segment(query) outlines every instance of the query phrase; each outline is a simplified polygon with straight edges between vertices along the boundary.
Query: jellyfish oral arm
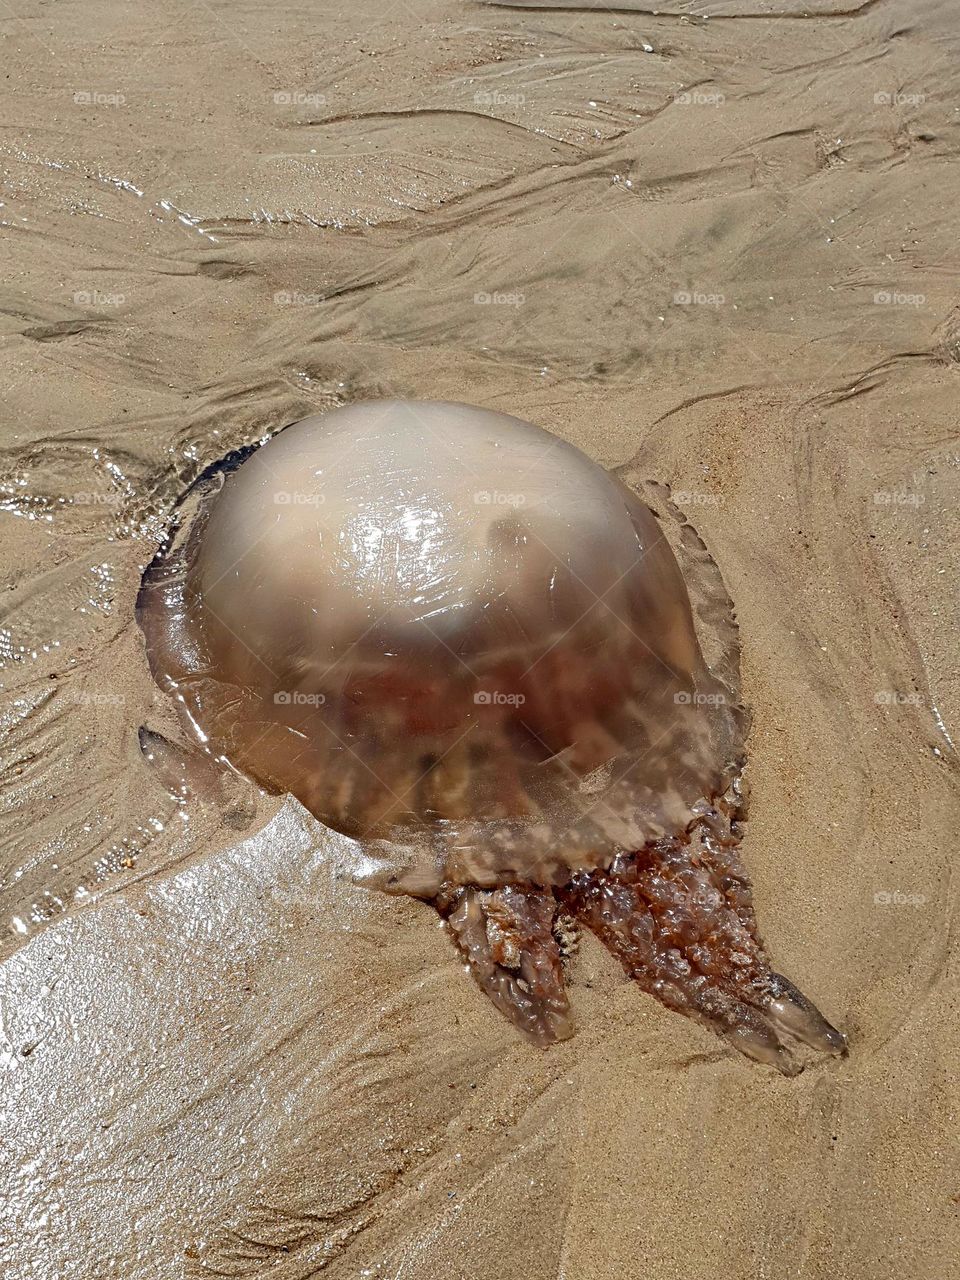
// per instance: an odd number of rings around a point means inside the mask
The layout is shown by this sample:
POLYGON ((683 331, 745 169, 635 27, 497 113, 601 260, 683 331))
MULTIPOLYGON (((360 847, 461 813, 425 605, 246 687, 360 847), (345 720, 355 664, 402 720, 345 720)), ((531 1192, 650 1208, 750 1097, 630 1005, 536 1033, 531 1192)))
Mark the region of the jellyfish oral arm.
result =
POLYGON ((573 1034, 559 942, 554 929, 558 905, 550 891, 532 887, 507 886, 492 891, 470 886, 447 890, 435 903, 446 920, 451 933, 477 983, 499 1009, 534 1042, 544 1046, 573 1034))
POLYGON ((557 923, 564 910, 592 931, 620 961, 629 977, 666 1007, 708 1026, 744 1055, 793 1076, 806 1066, 805 1049, 817 1055, 844 1055, 846 1040, 799 990, 770 967, 757 930, 750 889, 732 837, 724 839, 725 815, 715 809, 684 838, 665 839, 636 852, 620 854, 608 868, 581 872, 554 889, 512 885, 491 891, 473 887, 449 887, 435 900, 476 981, 503 1014, 541 1047, 569 1036, 572 1030, 557 923))

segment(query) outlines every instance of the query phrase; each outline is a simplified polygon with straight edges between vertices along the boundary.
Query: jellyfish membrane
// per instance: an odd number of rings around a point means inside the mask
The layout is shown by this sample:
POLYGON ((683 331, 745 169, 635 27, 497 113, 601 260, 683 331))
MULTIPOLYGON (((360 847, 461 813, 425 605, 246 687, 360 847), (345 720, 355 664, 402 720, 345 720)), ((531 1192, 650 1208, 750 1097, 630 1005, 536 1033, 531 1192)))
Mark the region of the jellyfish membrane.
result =
POLYGON ((723 792, 741 757, 742 709, 703 658, 683 577, 658 519, 630 490, 573 446, 516 417, 455 403, 380 401, 357 404, 302 420, 261 446, 204 498, 180 548, 147 578, 140 609, 154 674, 173 692, 203 745, 270 789, 292 793, 325 824, 387 850, 395 887, 432 894, 445 882, 498 885, 513 877, 549 886, 567 880, 572 870, 606 865, 617 852, 684 829, 702 798, 723 792))
POLYGON ((293 793, 321 822, 358 839, 379 887, 423 897, 436 905, 480 986, 513 1023, 542 1045, 571 1034, 561 922, 564 910, 596 932, 636 982, 664 1004, 713 1028, 744 1053, 790 1074, 798 1068, 788 1042, 838 1055, 846 1041, 799 991, 769 967, 756 926, 748 880, 737 856, 743 807, 740 786, 746 716, 737 691, 739 650, 735 622, 717 568, 697 535, 661 493, 661 515, 570 444, 512 416, 456 403, 374 401, 310 417, 205 473, 185 498, 174 534, 145 574, 137 608, 154 677, 172 696, 199 750, 275 791, 293 793), (674 539, 696 597, 692 601, 664 525, 675 516, 674 539))

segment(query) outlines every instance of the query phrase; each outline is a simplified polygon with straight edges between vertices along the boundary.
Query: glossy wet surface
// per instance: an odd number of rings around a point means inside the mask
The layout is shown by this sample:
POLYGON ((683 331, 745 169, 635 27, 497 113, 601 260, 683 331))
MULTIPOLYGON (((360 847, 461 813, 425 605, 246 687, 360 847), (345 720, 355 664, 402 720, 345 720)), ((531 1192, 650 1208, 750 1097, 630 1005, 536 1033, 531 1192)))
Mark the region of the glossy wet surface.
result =
POLYGON ((957 18, 947 2, 775 5, 731 1, 661 14, 441 4, 322 18, 308 10, 165 6, 119 20, 112 5, 82 4, 51 19, 26 3, 3 23, 12 78, 4 81, 3 302, 3 690, 3 1029, 7 1271, 37 1277, 228 1275, 439 1276, 537 1276, 716 1276, 942 1277, 958 1187, 947 1166, 951 1127, 950 878, 957 810, 950 743, 958 719, 953 552, 958 494, 957 18), (745 692, 753 708, 750 821, 744 849, 769 947, 852 1035, 851 1059, 786 1081, 740 1062, 698 1028, 642 1000, 599 946, 583 942, 573 999, 580 1035, 544 1056, 519 1042, 466 981, 429 909, 348 886, 357 849, 339 844, 343 877, 330 880, 331 847, 291 801, 278 807, 233 780, 219 803, 189 805, 189 823, 142 762, 138 728, 169 734, 132 618, 136 591, 176 498, 208 464, 266 432, 337 402, 375 394, 461 399, 535 419, 623 476, 667 481, 725 571, 743 631, 745 692))
POLYGON ((152 672, 181 720, 186 745, 280 793, 291 792, 326 826, 380 844, 392 886, 433 897, 443 884, 564 883, 575 869, 608 865, 615 853, 683 832, 703 802, 722 794, 743 765, 747 717, 739 701, 739 649, 733 607, 714 562, 705 576, 683 546, 684 518, 667 502, 660 517, 620 481, 562 439, 508 415, 450 402, 361 401, 293 424, 232 469, 228 466, 184 495, 171 538, 148 569, 136 607, 152 672), (695 617, 719 620, 704 638, 721 655, 711 671, 697 638, 695 617), (686 584, 669 539, 692 572, 686 584))
POLYGON ((687 584, 670 544, 690 567, 683 534, 696 535, 671 501, 659 515, 585 454, 528 422, 455 402, 365 400, 293 423, 240 461, 223 460, 183 496, 168 538, 145 573, 136 608, 152 674, 180 722, 181 745, 142 729, 144 756, 153 765, 181 761, 167 787, 191 814, 190 774, 244 775, 278 794, 292 794, 327 827, 354 836, 381 873, 362 882, 434 902, 482 989, 518 1028, 543 1048, 572 1034, 562 934, 582 923, 593 930, 636 982, 668 1007, 697 1019, 757 1061, 796 1075, 804 1063, 789 1052, 791 1032, 805 1048, 839 1054, 847 1048, 842 1034, 773 970, 764 952, 738 847, 744 830, 741 789, 747 716, 739 701, 739 646, 734 610, 717 567, 697 539, 710 588, 696 559, 687 584), (723 622, 704 636, 721 654, 713 670, 704 659, 695 628, 713 614, 723 622))

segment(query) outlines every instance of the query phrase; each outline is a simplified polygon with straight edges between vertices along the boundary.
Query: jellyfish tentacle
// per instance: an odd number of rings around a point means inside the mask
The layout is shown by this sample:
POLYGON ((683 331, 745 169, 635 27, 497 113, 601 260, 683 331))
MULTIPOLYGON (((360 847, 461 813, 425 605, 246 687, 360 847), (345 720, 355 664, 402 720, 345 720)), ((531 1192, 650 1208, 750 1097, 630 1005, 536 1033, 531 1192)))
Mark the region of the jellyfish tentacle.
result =
POLYGON ((778 973, 771 972, 772 998, 766 1012, 773 1025, 818 1051, 839 1056, 847 1056, 847 1037, 829 1023, 817 1007, 790 981, 778 973))
POLYGON ((702 941, 683 949, 661 928, 660 913, 644 892, 639 882, 596 871, 579 875, 557 893, 563 903, 584 924, 590 928, 622 964, 630 978, 669 1009, 685 1015, 711 1028, 744 1054, 790 1076, 799 1069, 763 1011, 734 993, 727 982, 698 968, 696 959, 704 960, 706 953, 702 941))
POLYGON ((716 867, 699 857, 699 846, 676 839, 661 841, 647 849, 617 857, 609 870, 581 872, 557 893, 562 903, 594 932, 623 965, 630 977, 667 1007, 709 1026, 745 1055, 792 1076, 803 1068, 790 1051, 796 1040, 822 1053, 843 1053, 844 1039, 794 986, 772 971, 755 930, 748 881, 732 874, 732 863, 716 867))
POLYGON ((558 906, 551 892, 537 887, 509 885, 495 890, 447 886, 434 900, 479 986, 515 1025, 541 1046, 570 1037, 573 1029, 565 983, 560 947, 553 929, 558 906))

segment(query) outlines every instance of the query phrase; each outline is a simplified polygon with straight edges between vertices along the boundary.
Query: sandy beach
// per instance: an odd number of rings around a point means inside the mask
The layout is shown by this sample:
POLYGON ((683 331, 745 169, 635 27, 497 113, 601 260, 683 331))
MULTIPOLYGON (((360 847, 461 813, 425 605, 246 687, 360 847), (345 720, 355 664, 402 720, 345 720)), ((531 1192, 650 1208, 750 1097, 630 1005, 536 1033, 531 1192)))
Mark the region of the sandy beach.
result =
POLYGON ((351 1280, 943 1280, 960 1275, 955 899, 960 675, 957 659, 960 480, 960 18, 949 0, 658 0, 657 6, 433 0, 317 6, 15 1, 0 12, 6 78, 0 80, 0 393, 0 751, 0 1270, 5 1280, 196 1280, 203 1276, 351 1280), (234 779, 225 803, 178 807, 142 755, 139 732, 174 733, 173 710, 152 680, 134 612, 139 585, 183 492, 211 462, 311 413, 375 396, 457 400, 516 414, 577 445, 627 483, 666 483, 720 565, 742 628, 751 802, 743 850, 768 951, 849 1038, 850 1054, 783 1079, 642 994, 589 933, 569 978, 577 1035, 545 1052, 525 1042, 472 984, 432 909, 355 883, 355 847, 287 798, 234 779))

